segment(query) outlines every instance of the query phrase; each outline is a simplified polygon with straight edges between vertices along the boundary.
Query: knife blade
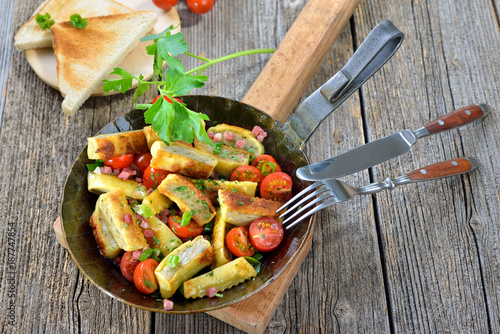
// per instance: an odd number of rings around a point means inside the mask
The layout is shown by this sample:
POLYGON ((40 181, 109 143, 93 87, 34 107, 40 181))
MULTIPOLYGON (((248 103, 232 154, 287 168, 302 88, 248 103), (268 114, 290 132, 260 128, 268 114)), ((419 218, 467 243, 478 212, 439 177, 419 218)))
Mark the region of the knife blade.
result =
POLYGON ((328 178, 337 178, 366 169, 396 157, 409 151, 412 145, 416 143, 418 139, 433 134, 459 127, 483 118, 491 112, 491 108, 485 104, 471 105, 450 112, 428 123, 422 127, 416 130, 404 130, 395 134, 376 140, 329 159, 297 169, 296 174, 298 178, 308 181, 316 181, 328 178))

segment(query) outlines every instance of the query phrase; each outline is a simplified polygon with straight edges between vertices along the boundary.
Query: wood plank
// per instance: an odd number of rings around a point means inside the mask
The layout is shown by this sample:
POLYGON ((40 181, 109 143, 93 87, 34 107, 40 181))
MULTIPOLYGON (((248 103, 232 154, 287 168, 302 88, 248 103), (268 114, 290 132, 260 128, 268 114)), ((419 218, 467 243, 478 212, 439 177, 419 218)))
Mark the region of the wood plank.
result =
POLYGON ((8 75, 8 70, 10 63, 11 54, 13 47, 13 45, 10 39, 13 35, 14 19, 14 0, 8 0, 4 5, 2 19, 0 23, 0 30, 6 38, 2 39, 0 51, 0 120, 1 125, 2 113, 4 107, 6 92, 6 87, 8 75))
MULTIPOLYGON (((499 269, 498 252, 492 251, 499 248, 498 229, 498 207, 490 205, 492 199, 498 199, 499 185, 487 181, 495 178, 498 172, 498 146, 494 138, 498 132, 497 116, 493 115, 484 122, 422 140, 410 153, 374 168, 374 177, 378 180, 403 173, 427 164, 465 155, 477 156, 485 165, 481 171, 470 175, 419 185, 412 185, 376 196, 385 261, 395 330, 399 332, 498 332, 498 304, 499 269)), ((370 141, 406 128, 415 129, 435 117, 470 103, 486 101, 494 105, 498 104, 498 92, 493 88, 500 77, 490 69, 498 67, 498 58, 489 56, 488 48, 496 49, 499 44, 498 29, 491 4, 487 1, 466 2, 426 0, 417 2, 411 1, 364 2, 354 19, 357 33, 366 32, 379 21, 389 17, 406 35, 406 40, 394 60, 372 81, 367 83, 363 91, 370 141)))

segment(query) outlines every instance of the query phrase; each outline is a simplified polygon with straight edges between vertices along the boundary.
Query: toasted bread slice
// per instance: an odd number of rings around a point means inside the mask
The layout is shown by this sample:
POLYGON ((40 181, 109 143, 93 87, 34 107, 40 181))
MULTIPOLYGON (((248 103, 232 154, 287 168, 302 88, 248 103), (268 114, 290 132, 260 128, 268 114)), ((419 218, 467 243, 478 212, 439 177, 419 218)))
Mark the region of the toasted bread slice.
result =
POLYGON ((32 16, 19 30, 15 36, 15 46, 18 51, 22 51, 28 49, 44 48, 52 46, 52 37, 50 29, 42 30, 36 22, 35 18, 37 14, 42 14, 49 13, 52 19, 57 23, 71 20, 70 16, 76 13, 81 15, 83 18, 132 12, 133 10, 121 4, 111 0, 88 0, 84 1, 78 0, 48 0, 39 7, 32 16))
POLYGON ((241 226, 241 225, 248 226, 256 219, 265 216, 275 218, 277 219, 278 215, 275 211, 282 206, 283 203, 256 197, 251 197, 240 193, 219 189, 219 200, 221 207, 221 219, 222 219, 231 224, 241 226))
POLYGON ((135 12, 87 18, 88 23, 87 27, 83 29, 74 28, 69 22, 55 23, 51 29, 53 37, 53 45, 56 58, 59 88, 65 97, 62 106, 63 111, 69 115, 73 115, 90 95, 102 84, 102 80, 106 78, 114 68, 118 66, 123 60, 137 45, 142 37, 150 32, 157 20, 157 13, 149 11, 135 12))

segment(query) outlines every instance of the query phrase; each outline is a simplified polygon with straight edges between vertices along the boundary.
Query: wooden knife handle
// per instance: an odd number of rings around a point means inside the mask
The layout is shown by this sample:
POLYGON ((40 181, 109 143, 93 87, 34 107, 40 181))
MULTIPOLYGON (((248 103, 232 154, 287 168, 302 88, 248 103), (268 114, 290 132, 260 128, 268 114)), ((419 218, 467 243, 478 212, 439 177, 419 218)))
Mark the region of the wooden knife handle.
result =
POLYGON ((486 116, 490 112, 490 108, 484 104, 479 105, 469 105, 465 107, 452 111, 424 125, 424 127, 428 130, 429 134, 433 134, 439 132, 452 129, 464 125, 482 118, 486 116))
POLYGON ((255 107, 282 123, 288 118, 314 75, 330 50, 334 42, 338 37, 361 0, 309 0, 287 33, 277 49, 245 96, 242 101, 255 107))
POLYGON ((424 167, 406 174, 410 180, 415 181, 421 181, 428 180, 456 175, 468 172, 477 168, 481 165, 478 160, 473 158, 456 158, 424 167))

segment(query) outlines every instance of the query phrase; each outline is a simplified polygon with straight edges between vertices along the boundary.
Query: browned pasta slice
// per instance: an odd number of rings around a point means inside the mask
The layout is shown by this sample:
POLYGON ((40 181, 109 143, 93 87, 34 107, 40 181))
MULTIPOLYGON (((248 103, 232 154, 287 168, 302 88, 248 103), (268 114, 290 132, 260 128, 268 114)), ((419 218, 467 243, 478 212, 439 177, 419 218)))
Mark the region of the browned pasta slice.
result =
POLYGON ((149 147, 150 149, 154 142, 161 140, 157 133, 153 130, 151 126, 145 126, 143 130, 146 138, 148 149, 149 147))
POLYGON ((170 298, 176 291, 180 287, 182 283, 189 279, 202 269, 208 266, 212 263, 214 255, 213 249, 209 241, 198 235, 194 240, 186 242, 177 248, 161 261, 157 268, 155 270, 155 275, 160 286, 160 293, 163 298, 170 298), (166 264, 174 256, 178 256, 178 261, 173 269, 166 264))
POLYGON ((158 189, 157 189, 145 197, 144 198, 142 202, 142 203, 150 208, 154 215, 158 214, 169 207, 169 206, 173 204, 173 202, 167 197, 160 193, 158 189))
POLYGON ((256 190, 258 184, 254 182, 244 181, 227 181, 207 179, 190 179, 192 183, 210 199, 213 204, 218 204, 218 190, 222 189, 251 196, 255 196, 256 190))
POLYGON ((99 196, 98 201, 99 208, 103 218, 118 246, 126 251, 132 251, 142 249, 148 246, 148 244, 141 229, 137 224, 137 219, 130 206, 129 206, 125 195, 121 189, 117 189, 99 196), (132 222, 128 224, 125 220, 125 215, 130 215, 132 222))
POLYGON ((103 256, 113 259, 121 253, 122 249, 118 245, 116 241, 113 237, 109 229, 103 219, 98 205, 96 203, 96 207, 94 212, 90 219, 90 225, 97 244, 100 251, 103 256))
POLYGON ((160 220, 154 216, 147 218, 150 225, 149 229, 153 231, 154 238, 150 241, 150 247, 153 248, 160 249, 164 256, 170 254, 171 252, 182 244, 182 242, 173 232, 169 227, 160 220))
POLYGON ((98 194, 106 193, 114 190, 120 188, 122 190, 126 197, 134 199, 142 200, 147 194, 147 188, 143 185, 133 180, 123 180, 113 175, 101 174, 96 174, 90 171, 87 178, 88 184, 88 190, 93 193, 98 194))
POLYGON ((261 142, 259 142, 254 134, 250 131, 246 129, 239 127, 231 125, 225 124, 219 124, 215 126, 208 129, 207 132, 212 132, 215 134, 222 133, 221 139, 222 143, 230 147, 234 147, 236 141, 240 140, 244 141, 243 149, 249 152, 251 157, 255 157, 259 155, 264 154, 264 148, 261 142), (224 135, 225 132, 231 132, 233 135, 233 140, 227 140, 224 135))
POLYGON ((226 221, 222 218, 220 209, 218 209, 216 215, 213 230, 212 241, 214 249, 215 254, 215 258, 212 264, 212 269, 219 267, 231 261, 232 259, 232 255, 228 249, 225 242, 226 234, 226 221))
POLYGON ((217 158, 218 162, 214 169, 216 173, 224 177, 229 179, 233 171, 237 168, 241 166, 249 165, 250 152, 242 149, 234 148, 224 145, 223 144, 220 150, 220 153, 216 154, 213 153, 215 147, 213 147, 195 138, 194 141, 194 146, 197 148, 212 154, 217 158))
POLYGON ((128 154, 140 154, 148 151, 147 141, 143 130, 136 130, 132 131, 129 131, 111 134, 106 134, 88 138, 88 148, 87 152, 89 159, 99 159, 106 160, 115 157, 128 154))
POLYGON ((220 292, 237 285, 257 275, 257 273, 253 267, 244 257, 240 257, 222 266, 221 266, 206 274, 201 275, 184 282, 183 287, 183 291, 185 298, 200 298, 207 295, 206 291, 210 288, 216 288, 218 292, 220 292))

